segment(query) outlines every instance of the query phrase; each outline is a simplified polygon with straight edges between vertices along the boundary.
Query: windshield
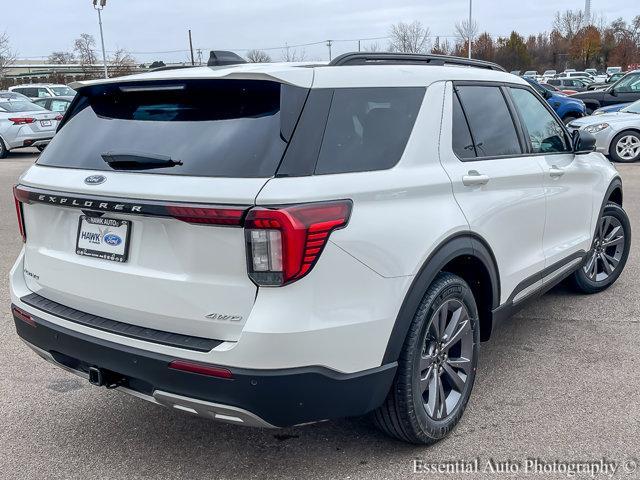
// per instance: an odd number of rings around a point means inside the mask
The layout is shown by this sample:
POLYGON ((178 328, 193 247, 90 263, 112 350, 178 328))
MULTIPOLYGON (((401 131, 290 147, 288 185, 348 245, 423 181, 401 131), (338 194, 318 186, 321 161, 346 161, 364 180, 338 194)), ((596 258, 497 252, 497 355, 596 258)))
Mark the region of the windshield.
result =
POLYGON ((7 101, 0 103, 0 112, 8 112, 12 113, 15 112, 38 111, 42 111, 47 110, 40 106, 30 102, 22 101, 7 101))
POLYGON ((76 91, 66 86, 62 86, 60 87, 50 87, 50 88, 54 93, 57 96, 74 96, 76 93, 76 91))
POLYGON ((640 100, 637 101, 632 103, 626 107, 620 110, 623 112, 629 113, 640 114, 640 100))

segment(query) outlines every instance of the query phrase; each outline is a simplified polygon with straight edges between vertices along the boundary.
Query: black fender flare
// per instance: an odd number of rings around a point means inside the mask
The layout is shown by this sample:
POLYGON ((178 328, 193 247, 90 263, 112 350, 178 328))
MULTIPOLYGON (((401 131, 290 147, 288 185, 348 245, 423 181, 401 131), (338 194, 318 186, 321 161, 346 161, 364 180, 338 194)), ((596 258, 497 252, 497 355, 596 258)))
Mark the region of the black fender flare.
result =
POLYGON ((418 272, 406 294, 397 316, 387 344, 382 363, 385 364, 397 361, 399 357, 408 331, 415 314, 430 284, 447 263, 460 256, 471 256, 476 258, 485 266, 490 278, 492 290, 492 309, 498 308, 500 300, 500 284, 498 267, 492 251, 483 239, 473 232, 468 231, 455 234, 441 242, 437 248, 431 253, 418 272))
MULTIPOLYGON (((622 207, 623 196, 622 181, 620 177, 616 175, 611 181, 607 189, 602 201, 600 209, 598 215, 598 220, 602 215, 604 210, 612 195, 615 190, 620 190, 620 203, 622 207)), ((592 241, 595 237, 598 226, 598 221, 596 221, 596 225, 594 226, 593 230, 592 241)))

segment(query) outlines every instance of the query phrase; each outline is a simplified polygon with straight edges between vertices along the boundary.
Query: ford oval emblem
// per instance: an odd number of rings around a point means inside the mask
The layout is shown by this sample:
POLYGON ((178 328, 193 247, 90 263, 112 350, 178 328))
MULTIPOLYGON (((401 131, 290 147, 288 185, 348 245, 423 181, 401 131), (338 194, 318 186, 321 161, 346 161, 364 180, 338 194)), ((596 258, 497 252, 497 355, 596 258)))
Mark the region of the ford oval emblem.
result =
POLYGON ((92 175, 85 178, 84 182, 89 185, 96 185, 104 183, 106 181, 106 177, 102 175, 92 175))
POLYGON ((109 233, 111 234, 106 234, 103 239, 105 243, 111 246, 117 246, 122 243, 122 241, 121 237, 115 234, 109 233))

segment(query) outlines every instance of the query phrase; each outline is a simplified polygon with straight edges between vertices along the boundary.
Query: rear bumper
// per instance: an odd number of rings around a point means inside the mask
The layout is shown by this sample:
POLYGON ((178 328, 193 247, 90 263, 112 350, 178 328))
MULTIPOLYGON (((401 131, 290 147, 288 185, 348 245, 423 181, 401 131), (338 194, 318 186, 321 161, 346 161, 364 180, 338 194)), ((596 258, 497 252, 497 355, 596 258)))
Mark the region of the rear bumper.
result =
POLYGON ((65 328, 31 314, 35 327, 14 316, 17 334, 43 358, 69 371, 88 378, 88 367, 98 367, 119 380, 123 391, 164 406, 235 424, 266 427, 283 427, 334 418, 362 415, 382 404, 392 383, 396 368, 395 363, 358 373, 344 374, 321 367, 309 367, 273 370, 257 370, 230 368, 234 379, 215 378, 199 374, 169 369, 169 363, 176 358, 107 341, 65 328))
POLYGON ((20 132, 14 137, 6 139, 6 143, 9 149, 18 148, 28 146, 37 146, 46 145, 50 142, 56 131, 51 131, 49 132, 43 132, 39 133, 31 132, 20 132))

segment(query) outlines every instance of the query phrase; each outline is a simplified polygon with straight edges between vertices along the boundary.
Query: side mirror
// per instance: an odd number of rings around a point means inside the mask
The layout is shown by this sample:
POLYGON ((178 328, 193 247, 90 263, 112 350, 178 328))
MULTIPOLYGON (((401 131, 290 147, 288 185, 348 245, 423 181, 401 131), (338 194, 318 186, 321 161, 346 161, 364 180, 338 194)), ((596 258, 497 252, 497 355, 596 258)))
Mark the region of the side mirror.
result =
POLYGON ((596 142, 596 138, 590 133, 583 130, 574 130, 572 134, 572 138, 573 150, 574 154, 578 155, 591 153, 595 150, 596 142))
POLYGON ((608 93, 609 93, 613 96, 617 96, 617 93, 614 87, 615 86, 611 86, 608 91, 608 93))

